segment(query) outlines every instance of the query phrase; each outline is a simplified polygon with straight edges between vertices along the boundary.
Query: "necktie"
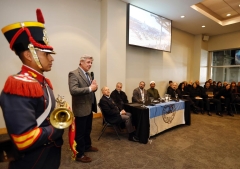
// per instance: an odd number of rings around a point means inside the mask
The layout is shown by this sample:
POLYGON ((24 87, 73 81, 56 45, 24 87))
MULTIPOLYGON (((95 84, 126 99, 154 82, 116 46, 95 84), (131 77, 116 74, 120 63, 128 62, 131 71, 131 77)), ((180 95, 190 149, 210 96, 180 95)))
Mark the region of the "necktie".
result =
MULTIPOLYGON (((91 86, 91 80, 90 80, 88 72, 86 72, 86 76, 89 83, 91 86)), ((94 104, 94 94, 95 93, 91 92, 91 96, 92 104, 94 104)))
POLYGON ((91 83, 90 78, 88 72, 86 72, 86 76, 89 83, 90 85, 91 83))

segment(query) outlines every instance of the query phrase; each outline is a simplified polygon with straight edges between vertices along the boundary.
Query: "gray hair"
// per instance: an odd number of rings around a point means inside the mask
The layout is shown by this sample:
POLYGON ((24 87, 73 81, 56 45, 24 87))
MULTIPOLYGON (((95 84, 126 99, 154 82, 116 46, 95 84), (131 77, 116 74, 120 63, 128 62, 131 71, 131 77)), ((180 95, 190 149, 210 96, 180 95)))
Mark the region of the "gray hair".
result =
POLYGON ((118 84, 122 85, 122 83, 121 82, 117 82, 116 87, 118 84))
POLYGON ((85 55, 87 54, 83 55, 80 59, 80 63, 81 61, 85 61, 87 59, 91 59, 93 62, 93 57, 89 55, 85 55))

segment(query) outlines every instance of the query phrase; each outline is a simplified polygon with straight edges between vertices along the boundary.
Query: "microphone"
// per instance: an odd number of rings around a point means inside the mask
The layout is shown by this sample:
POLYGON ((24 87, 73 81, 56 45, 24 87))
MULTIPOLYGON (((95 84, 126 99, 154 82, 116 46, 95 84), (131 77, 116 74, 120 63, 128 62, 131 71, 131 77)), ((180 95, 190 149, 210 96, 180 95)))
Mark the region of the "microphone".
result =
POLYGON ((92 72, 90 73, 92 80, 94 80, 94 73, 92 72))

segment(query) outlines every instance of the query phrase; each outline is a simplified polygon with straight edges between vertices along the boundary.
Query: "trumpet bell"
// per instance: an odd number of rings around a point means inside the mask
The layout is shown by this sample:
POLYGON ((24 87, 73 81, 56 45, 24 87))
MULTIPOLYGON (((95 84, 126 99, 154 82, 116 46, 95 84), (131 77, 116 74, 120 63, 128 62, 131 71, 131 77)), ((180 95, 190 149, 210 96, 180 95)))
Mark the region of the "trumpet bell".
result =
POLYGON ((56 128, 60 129, 64 129, 68 127, 72 124, 74 115, 73 115, 72 111, 64 107, 61 107, 57 108, 51 113, 50 118, 50 123, 56 128))

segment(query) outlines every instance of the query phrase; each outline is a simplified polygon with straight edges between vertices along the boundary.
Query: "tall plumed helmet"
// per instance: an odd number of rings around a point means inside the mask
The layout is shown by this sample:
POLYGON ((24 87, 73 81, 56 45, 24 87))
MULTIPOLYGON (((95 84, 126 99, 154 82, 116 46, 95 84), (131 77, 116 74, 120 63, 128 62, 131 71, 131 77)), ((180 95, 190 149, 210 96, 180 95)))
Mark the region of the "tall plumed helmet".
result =
POLYGON ((33 55, 34 59, 39 67, 41 68, 42 67, 37 56, 36 51, 37 50, 54 54, 53 47, 49 45, 49 39, 48 39, 44 24, 45 23, 44 18, 40 9, 36 10, 37 17, 37 21, 35 21, 19 22, 8 25, 2 28, 2 32, 6 38, 10 45, 11 50, 15 51, 16 54, 19 55, 19 53, 26 50, 30 50, 33 55))

